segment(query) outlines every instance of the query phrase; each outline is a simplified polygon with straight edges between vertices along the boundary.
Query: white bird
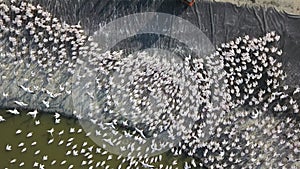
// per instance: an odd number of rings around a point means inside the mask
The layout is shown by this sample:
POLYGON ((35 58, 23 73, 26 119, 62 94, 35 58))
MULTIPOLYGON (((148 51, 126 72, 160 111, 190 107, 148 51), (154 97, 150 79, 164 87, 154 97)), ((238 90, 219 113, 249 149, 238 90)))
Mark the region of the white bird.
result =
POLYGON ((50 106, 50 102, 45 100, 42 101, 42 102, 46 107, 47 108, 51 107, 50 106))
POLYGON ((82 147, 85 147, 87 144, 87 142, 83 142, 82 147))
POLYGON ((3 97, 7 98, 9 96, 8 93, 3 92, 3 97))
POLYGON ((46 155, 44 155, 42 159, 44 160, 42 161, 47 161, 48 160, 48 156, 46 155))
POLYGON ((73 156, 78 156, 78 151, 77 150, 73 150, 73 156))
POLYGON ((283 50, 279 50, 275 53, 280 56, 281 56, 283 52, 281 51, 283 50))
POLYGON ((91 132, 87 132, 86 135, 86 137, 89 137, 91 134, 91 132))
POLYGON ((144 134, 143 131, 135 127, 135 129, 139 134, 140 132, 141 137, 142 136, 145 140, 146 138, 144 134))
POLYGON ((14 159, 13 159, 9 162, 12 164, 16 162, 18 160, 14 159))
POLYGON ((95 166, 97 169, 100 165, 101 163, 102 162, 98 161, 95 166))
POLYGON ((26 147, 22 149, 21 152, 23 153, 28 149, 26 147))
POLYGON ((191 163, 195 168, 196 166, 196 164, 194 159, 193 160, 192 158, 191 163))
POLYGON ((72 137, 68 139, 67 142, 71 142, 75 139, 72 137))
POLYGON ((39 169, 44 169, 44 165, 43 164, 39 164, 39 169))
POLYGON ((52 128, 46 131, 49 133, 51 133, 49 134, 53 137, 54 128, 52 128))
POLYGON ((49 144, 53 143, 54 139, 53 138, 49 140, 48 143, 49 144))
POLYGON ((96 136, 100 136, 101 134, 100 130, 96 130, 95 132, 96 136))
POLYGON ((96 124, 98 120, 96 119, 90 119, 90 121, 94 124, 96 124))
POLYGON ((19 129, 18 129, 16 132, 16 134, 19 134, 23 131, 19 129))
POLYGON ((66 162, 66 160, 64 160, 59 164, 64 165, 66 162))
POLYGON ((28 106, 28 104, 24 102, 20 101, 14 101, 14 103, 20 106, 24 107, 28 106))
POLYGON ((294 90, 293 95, 300 92, 300 87, 298 87, 294 90))
POLYGON ((26 87, 22 85, 19 85, 19 87, 21 87, 24 91, 32 94, 33 93, 35 92, 29 88, 31 87, 26 87))
POLYGON ((62 145, 64 142, 64 140, 61 140, 58 144, 58 145, 62 145))
POLYGON ((112 138, 107 139, 101 139, 106 142, 112 146, 115 146, 111 139, 112 138))
POLYGON ((104 124, 113 128, 114 130, 115 128, 114 123, 110 122, 112 123, 104 123, 104 124))
POLYGON ((11 151, 12 150, 12 146, 8 144, 6 146, 6 151, 11 151))
POLYGON ((40 123, 39 119, 38 121, 37 119, 35 122, 35 125, 39 125, 40 123))
POLYGON ((191 166, 187 163, 189 162, 185 162, 184 169, 191 169, 191 166))
POLYGON ((22 142, 18 144, 18 147, 23 147, 25 145, 24 142, 22 142))
POLYGON ((71 142, 70 142, 66 144, 66 147, 68 147, 73 143, 71 142))
POLYGON ((26 115, 30 115, 35 119, 38 113, 38 112, 39 111, 35 110, 31 112, 26 113, 28 114, 26 115))
POLYGON ((2 122, 6 121, 0 114, 0 122, 2 122))
POLYGON ((22 162, 19 164, 19 167, 25 166, 23 165, 26 163, 22 162))
POLYGON ((255 109, 255 112, 251 112, 251 117, 252 119, 256 119, 260 114, 261 116, 261 112, 259 110, 255 109))
POLYGON ((34 154, 37 155, 40 153, 40 150, 37 150, 37 152, 36 150, 34 154))
POLYGON ((66 152, 66 156, 70 155, 72 152, 73 151, 69 150, 66 152))
POLYGON ((91 153, 92 151, 94 147, 95 146, 92 146, 88 147, 88 149, 91 153))
POLYGON ((59 88, 61 92, 62 90, 63 92, 64 88, 60 83, 59 88))
POLYGON ((84 159, 81 164, 81 166, 83 166, 87 164, 87 163, 84 159))
POLYGON ((29 132, 26 136, 27 138, 32 137, 33 133, 34 132, 29 132))
POLYGON ((140 162, 144 168, 154 168, 154 166, 146 163, 142 161, 140 161, 140 162))
POLYGON ((75 128, 70 128, 69 132, 72 133, 74 133, 75 132, 75 128))
MULTIPOLYGON (((94 160, 89 160, 88 165, 92 164, 94 160)), ((90 166, 89 169, 92 169, 93 167, 94 166, 90 166)), ((105 169, 109 169, 109 167, 107 165, 105 169)))
POLYGON ((12 110, 7 110, 7 112, 8 112, 15 115, 19 115, 21 113, 16 109, 12 110))
POLYGON ((107 157, 107 161, 112 159, 112 155, 110 155, 107 157))
POLYGON ((61 120, 62 119, 55 119, 55 124, 59 124, 61 120))
POLYGON ((97 154, 101 153, 101 148, 96 148, 96 152, 97 154))
POLYGON ((33 167, 38 167, 39 163, 38 162, 34 162, 33 167))
POLYGON ((56 162, 56 160, 53 160, 50 165, 54 165, 56 162))
POLYGON ((69 96, 71 94, 71 90, 65 90, 65 91, 69 96))
POLYGON ((64 130, 61 130, 58 134, 58 135, 62 135, 64 132, 64 130))
POLYGON ((59 113, 55 113, 54 117, 56 118, 54 119, 58 119, 60 116, 60 114, 59 113))
POLYGON ((33 146, 37 144, 38 143, 34 141, 34 142, 31 143, 31 146, 33 146))

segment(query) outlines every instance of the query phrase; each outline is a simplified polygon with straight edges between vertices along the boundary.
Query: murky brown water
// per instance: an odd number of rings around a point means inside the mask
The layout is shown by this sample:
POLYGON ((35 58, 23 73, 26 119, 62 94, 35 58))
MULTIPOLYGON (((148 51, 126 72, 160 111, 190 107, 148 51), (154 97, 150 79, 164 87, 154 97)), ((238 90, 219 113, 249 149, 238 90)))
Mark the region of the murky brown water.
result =
MULTIPOLYGON (((45 166, 45 168, 67 168, 72 165, 76 168, 89 168, 91 165, 95 167, 98 162, 99 168, 117 168, 122 162, 123 158, 118 160, 116 155, 109 154, 102 154, 106 152, 102 147, 100 153, 96 151, 99 147, 89 138, 81 127, 78 121, 71 118, 60 117, 61 120, 59 124, 55 124, 53 114, 39 113, 35 120, 24 112, 19 115, 12 115, 3 110, 0 113, 7 121, 0 123, 0 131, 1 135, 0 144, 0 168, 10 168, 14 169, 24 162, 22 168, 32 168, 36 162, 37 163, 45 166), (11 145, 12 149, 10 152, 6 150, 6 145, 11 145), (46 130, 54 129, 53 137, 46 130), (16 134, 16 130, 22 130, 21 134, 16 134), (41 121, 39 125, 34 124, 37 120, 41 121), (70 129, 75 129, 75 133, 70 133, 70 129), (27 134, 32 132, 32 137, 27 137, 27 134), (25 146, 18 147, 18 145, 23 142, 25 146), (52 143, 47 144, 50 139, 54 139, 52 143), (14 163, 10 164, 13 159, 17 159, 14 163), (111 155, 112 159, 108 160, 106 159, 111 155), (51 165, 54 159, 57 163, 51 165), (35 141, 37 145, 30 145, 35 141), (86 149, 84 153, 81 153, 82 149, 86 149), (74 138, 73 142, 67 140, 74 138), (87 146, 82 144, 87 141, 87 146), (72 153, 67 156, 68 151, 72 153), (38 151, 40 151, 38 154, 34 154, 38 151), (63 134, 58 134, 63 131, 63 134), (61 141, 61 145, 57 145, 60 143, 61 141)), ((180 156, 175 159, 170 153, 164 153, 162 156, 162 161, 155 163, 151 163, 158 168, 162 163, 164 166, 168 165, 172 165, 173 161, 177 159, 177 165, 173 165, 172 168, 183 168, 184 161, 188 160, 181 156, 180 156)), ((121 168, 125 168, 128 166, 128 162, 124 162, 121 168)))

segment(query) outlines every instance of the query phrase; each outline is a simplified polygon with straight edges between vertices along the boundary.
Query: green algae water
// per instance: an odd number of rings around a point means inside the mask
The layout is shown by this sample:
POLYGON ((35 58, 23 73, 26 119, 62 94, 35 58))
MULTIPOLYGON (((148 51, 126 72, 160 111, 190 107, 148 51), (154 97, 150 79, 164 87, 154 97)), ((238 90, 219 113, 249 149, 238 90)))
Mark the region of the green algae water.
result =
MULTIPOLYGON (((39 113, 35 119, 28 115, 26 111, 20 111, 20 115, 12 115, 5 110, 1 110, 0 114, 6 121, 0 123, 0 131, 1 135, 0 144, 0 168, 9 168, 13 169, 18 168, 52 168, 54 169, 61 168, 128 168, 130 162, 123 158, 110 153, 97 145, 89 138, 76 119, 65 117, 60 117, 60 123, 55 123, 55 119, 53 114, 39 113), (11 150, 6 150, 7 146, 11 146, 11 150), (49 131, 53 131, 52 135, 49 131)), ((150 163, 156 168, 164 168, 167 166, 174 168, 183 168, 184 161, 190 161, 189 159, 182 156, 173 157, 173 156, 169 151, 156 157, 153 157, 153 161, 157 160, 156 164, 155 162, 150 163)), ((139 162, 137 165, 129 167, 130 168, 143 168, 139 162)))

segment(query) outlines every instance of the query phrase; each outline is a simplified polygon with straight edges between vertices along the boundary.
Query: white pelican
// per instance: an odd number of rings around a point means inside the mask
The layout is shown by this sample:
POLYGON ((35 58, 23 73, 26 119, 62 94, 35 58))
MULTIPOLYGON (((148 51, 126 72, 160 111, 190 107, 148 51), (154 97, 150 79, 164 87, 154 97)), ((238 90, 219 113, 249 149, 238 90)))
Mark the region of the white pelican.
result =
POLYGON ((38 167, 39 165, 39 163, 38 162, 34 162, 33 167, 38 167))
POLYGON ((44 155, 42 159, 44 160, 42 161, 47 161, 48 160, 48 156, 46 155, 44 155))
POLYGON ((42 102, 46 107, 47 108, 51 107, 50 106, 50 102, 45 100, 42 101, 42 102))
POLYGON ((27 138, 32 137, 33 133, 34 132, 29 132, 26 136, 27 138))
POLYGON ((58 134, 58 135, 62 135, 64 132, 64 130, 61 130, 58 134))
POLYGON ((58 119, 60 116, 60 114, 59 113, 55 113, 54 117, 56 118, 54 119, 58 119))
POLYGON ((49 140, 48 143, 49 144, 53 143, 54 139, 55 138, 53 138, 49 140))
POLYGON ((81 163, 81 166, 83 166, 87 164, 87 163, 84 159, 81 163))
POLYGON ((19 167, 25 166, 23 165, 26 163, 22 162, 19 164, 19 167))
POLYGON ((35 119, 38 113, 38 112, 39 111, 35 110, 31 112, 26 113, 28 114, 26 115, 30 115, 35 119))
POLYGON ((66 162, 66 160, 64 160, 59 164, 64 165, 66 162))
POLYGON ((7 98, 9 96, 8 93, 3 92, 3 97, 7 98))
POLYGON ((40 123, 39 119, 38 121, 37 119, 35 122, 35 125, 39 125, 40 123))
POLYGON ((0 122, 2 122, 7 121, 3 118, 4 117, 0 115, 0 122))
POLYGON ((53 160, 50 165, 54 165, 56 162, 56 160, 53 160))
POLYGON ((60 140, 60 143, 59 141, 58 145, 62 145, 64 142, 64 140, 60 140))
POLYGON ((26 152, 27 148, 26 147, 21 150, 22 153, 26 152))
POLYGON ((73 156, 78 156, 78 150, 73 150, 73 156))
POLYGON ((69 132, 72 133, 74 133, 75 132, 75 128, 70 128, 69 132))
POLYGON ((34 154, 37 155, 40 153, 40 150, 37 150, 37 152, 36 150, 34 154))
POLYGON ((13 159, 9 162, 12 164, 16 162, 18 160, 14 159, 13 159))
POLYGON ((82 147, 85 147, 87 144, 87 142, 83 142, 82 147))
POLYGON ((72 137, 68 139, 67 142, 71 142, 75 139, 72 137))
POLYGON ((69 150, 66 152, 66 156, 70 155, 70 154, 73 152, 69 150))
POLYGON ((62 119, 55 119, 55 124, 59 124, 61 120, 62 119))
POLYGON ((140 162, 144 168, 154 168, 154 166, 146 163, 142 161, 140 161, 140 162))
POLYGON ((28 104, 21 101, 14 101, 14 103, 22 107, 24 107, 28 106, 28 104))
POLYGON ((22 142, 18 144, 18 147, 23 147, 25 145, 24 142, 22 142))
POLYGON ((23 131, 19 129, 18 129, 16 132, 16 134, 19 134, 23 131))
POLYGON ((8 144, 6 146, 6 151, 11 151, 12 150, 12 146, 8 144))
POLYGON ((39 169, 44 169, 44 165, 43 164, 39 164, 39 169))
POLYGON ((15 115, 19 115, 21 113, 16 109, 12 110, 7 110, 7 112, 8 112, 15 115))
POLYGON ((72 150, 76 149, 77 148, 77 144, 76 143, 73 147, 72 145, 72 150))
POLYGON ((19 87, 21 87, 24 91, 32 94, 33 93, 35 92, 29 88, 31 87, 26 87, 22 85, 19 85, 19 87))
POLYGON ((51 133, 49 134, 53 137, 54 128, 52 128, 46 131, 49 133, 51 133))

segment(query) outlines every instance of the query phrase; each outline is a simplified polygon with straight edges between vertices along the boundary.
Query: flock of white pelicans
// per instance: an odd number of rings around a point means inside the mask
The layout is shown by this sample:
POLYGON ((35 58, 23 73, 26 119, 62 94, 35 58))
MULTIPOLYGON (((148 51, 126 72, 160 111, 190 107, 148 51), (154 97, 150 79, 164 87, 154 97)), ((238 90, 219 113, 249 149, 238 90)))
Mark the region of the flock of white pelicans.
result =
MULTIPOLYGON (((280 36, 273 32, 267 33, 264 37, 251 38, 247 35, 222 44, 217 48, 215 53, 205 57, 191 57, 179 58, 180 62, 174 58, 154 57, 145 52, 139 52, 135 55, 124 56, 123 51, 101 53, 93 39, 87 35, 80 25, 70 25, 57 19, 39 5, 34 5, 25 0, 0 0, 0 78, 2 94, 0 102, 6 110, 0 114, 1 131, 5 132, 5 124, 14 116, 27 117, 31 116, 34 122, 33 128, 37 128, 47 122, 40 120, 40 114, 51 110, 54 120, 45 131, 48 146, 55 145, 58 150, 62 145, 67 149, 64 156, 57 155, 58 159, 51 159, 39 149, 33 148, 43 141, 33 141, 29 144, 25 144, 25 140, 16 145, 0 140, 0 154, 10 153, 17 150, 24 154, 7 161, 0 160, 0 167, 9 168, 73 168, 169 168, 300 168, 300 147, 299 98, 300 88, 284 85, 284 80, 288 75, 284 72, 281 60, 282 50, 277 48, 280 36), (66 98, 73 97, 74 105, 79 110, 73 110, 71 119, 86 120, 97 127, 93 130, 71 127, 63 129, 56 129, 67 118, 62 110, 67 110, 56 105, 67 105, 66 98), (100 141, 92 144, 89 136, 99 137, 100 141), (72 157, 80 159, 73 164, 68 160, 72 157), (66 134, 70 138, 58 139, 66 134), (4 87, 11 82, 15 82, 9 87, 4 87), (33 162, 25 163, 28 158, 33 162), (31 148, 34 153, 27 153, 31 148), (37 156, 42 159, 34 160, 37 156), (42 93, 48 97, 41 97, 42 93)), ((19 127, 15 132, 15 138, 32 139, 36 134, 19 127)))

